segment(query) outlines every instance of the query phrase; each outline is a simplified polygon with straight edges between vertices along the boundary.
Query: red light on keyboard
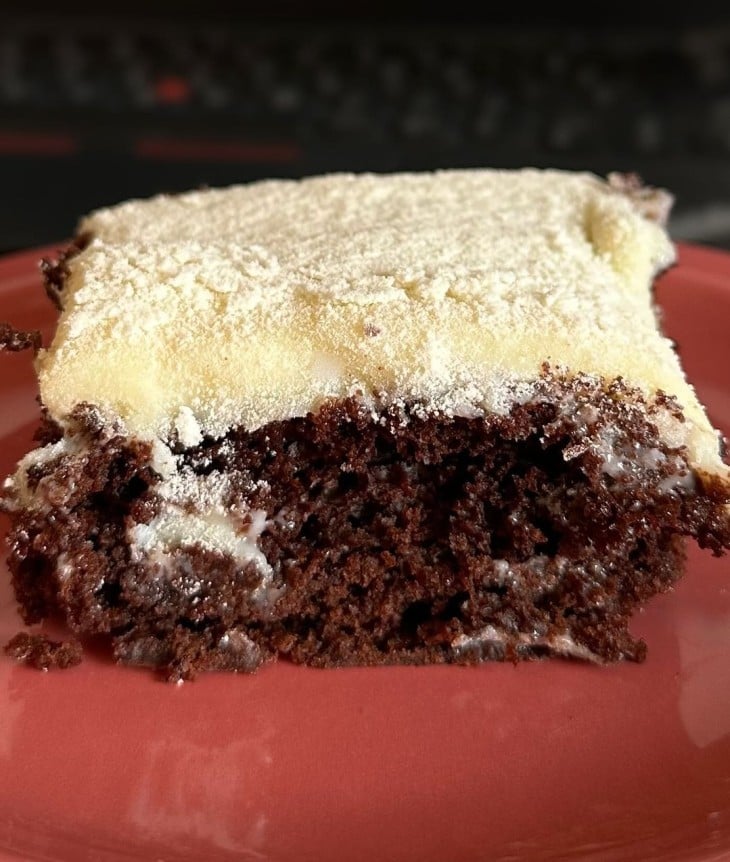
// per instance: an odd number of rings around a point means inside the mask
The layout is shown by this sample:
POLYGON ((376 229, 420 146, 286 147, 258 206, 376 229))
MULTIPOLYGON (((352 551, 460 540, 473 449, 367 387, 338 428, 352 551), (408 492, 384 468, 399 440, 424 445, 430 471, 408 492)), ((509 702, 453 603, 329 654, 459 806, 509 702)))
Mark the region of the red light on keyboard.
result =
POLYGON ((191 91, 189 83, 183 77, 175 75, 165 75, 156 80, 154 86, 154 94, 158 103, 168 105, 183 104, 188 101, 191 95, 191 91))

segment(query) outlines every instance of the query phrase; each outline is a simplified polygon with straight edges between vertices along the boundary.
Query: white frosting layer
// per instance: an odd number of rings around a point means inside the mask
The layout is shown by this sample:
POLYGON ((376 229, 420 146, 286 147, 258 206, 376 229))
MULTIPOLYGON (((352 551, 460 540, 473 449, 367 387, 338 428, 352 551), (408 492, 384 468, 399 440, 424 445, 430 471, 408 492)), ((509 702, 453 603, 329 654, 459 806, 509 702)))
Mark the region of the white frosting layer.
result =
POLYGON ((175 432, 185 445, 241 424, 251 429, 313 410, 325 399, 355 393, 421 401, 432 410, 471 415, 482 410, 504 412, 515 399, 526 400, 545 360, 570 371, 623 378, 650 395, 660 388, 677 397, 687 417, 682 436, 695 465, 711 472, 722 472, 717 437, 683 374, 670 342, 658 335, 649 290, 654 274, 671 263, 675 254, 664 229, 644 217, 630 198, 591 175, 556 172, 475 170, 381 176, 334 175, 298 181, 276 181, 127 203, 94 213, 80 225, 95 238, 71 263, 63 295, 64 307, 54 342, 38 359, 41 395, 52 416, 62 420, 78 402, 91 402, 139 437, 164 439, 175 432))

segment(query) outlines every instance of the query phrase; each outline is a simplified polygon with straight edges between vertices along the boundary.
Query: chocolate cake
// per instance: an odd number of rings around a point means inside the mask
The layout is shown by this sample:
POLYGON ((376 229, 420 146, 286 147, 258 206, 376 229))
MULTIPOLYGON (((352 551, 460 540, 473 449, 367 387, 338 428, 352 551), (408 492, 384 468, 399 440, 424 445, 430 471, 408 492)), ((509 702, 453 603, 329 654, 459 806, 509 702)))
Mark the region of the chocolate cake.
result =
POLYGON ((296 181, 273 181, 124 203, 84 218, 73 246, 43 268, 48 291, 61 310, 55 338, 36 358, 43 411, 38 444, 5 483, 4 504, 12 519, 9 564, 21 613, 29 624, 60 614, 77 637, 107 636, 120 662, 156 666, 171 679, 187 679, 206 669, 252 671, 276 656, 315 666, 514 660, 552 655, 601 662, 643 658, 646 646, 628 631, 633 609, 680 578, 685 536, 718 554, 730 546, 730 472, 720 456, 720 442, 660 327, 652 298, 653 278, 675 260, 664 222, 671 198, 631 179, 554 171, 466 171, 388 175, 333 175, 296 181))

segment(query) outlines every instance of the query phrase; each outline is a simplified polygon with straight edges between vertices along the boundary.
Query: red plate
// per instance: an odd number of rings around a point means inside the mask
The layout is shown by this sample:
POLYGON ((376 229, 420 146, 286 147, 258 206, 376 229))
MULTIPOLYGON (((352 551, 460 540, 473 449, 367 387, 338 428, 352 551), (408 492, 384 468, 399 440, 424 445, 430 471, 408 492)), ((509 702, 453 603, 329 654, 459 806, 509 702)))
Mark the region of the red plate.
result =
MULTIPOLYGON (((690 547, 688 574, 673 594, 656 598, 634 623, 650 647, 646 664, 599 668, 560 660, 515 666, 393 668, 316 671, 279 663, 253 676, 209 675, 179 687, 160 683, 148 672, 115 666, 103 655, 88 657, 78 669, 43 674, 0 658, 0 860, 97 860, 344 862, 461 862, 523 860, 718 860, 730 856, 730 564, 690 547)), ((680 265, 663 279, 658 293, 669 333, 678 340, 688 373, 718 426, 730 433, 730 255, 684 246, 680 265)), ((29 447, 37 413, 29 355, 1 357, 0 473, 5 474, 29 447)), ((0 261, 0 318, 21 327, 49 327, 54 315, 39 286, 35 251, 0 261)), ((3 642, 20 628, 4 571, 0 572, 0 638, 3 642)))

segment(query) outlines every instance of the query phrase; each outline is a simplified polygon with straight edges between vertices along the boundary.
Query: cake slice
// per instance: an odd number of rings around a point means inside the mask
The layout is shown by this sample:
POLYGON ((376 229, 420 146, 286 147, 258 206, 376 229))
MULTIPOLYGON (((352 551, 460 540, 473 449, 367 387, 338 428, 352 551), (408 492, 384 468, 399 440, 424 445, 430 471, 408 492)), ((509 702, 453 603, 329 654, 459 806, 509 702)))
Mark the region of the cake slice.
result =
POLYGON ((73 247, 44 269, 47 287, 61 309, 55 338, 36 358, 44 416, 39 448, 27 454, 5 486, 5 505, 12 517, 9 563, 21 612, 28 624, 59 613, 77 636, 107 635, 120 662, 158 666, 173 680, 209 669, 252 670, 277 655, 311 665, 461 662, 559 655, 600 662, 642 658, 646 649, 628 630, 632 610, 681 576, 684 536, 719 554, 730 545, 730 476, 715 432, 658 323, 652 296, 653 278, 675 260, 663 222, 670 199, 631 180, 555 171, 466 171, 388 175, 332 175, 296 181, 274 181, 124 203, 84 218, 73 247))

